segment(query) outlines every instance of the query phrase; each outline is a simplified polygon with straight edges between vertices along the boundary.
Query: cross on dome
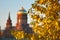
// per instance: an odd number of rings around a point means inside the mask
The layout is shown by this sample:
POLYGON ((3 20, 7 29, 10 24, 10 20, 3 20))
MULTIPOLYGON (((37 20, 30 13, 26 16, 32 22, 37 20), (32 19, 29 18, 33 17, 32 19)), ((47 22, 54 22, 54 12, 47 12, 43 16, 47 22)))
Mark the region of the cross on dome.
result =
POLYGON ((21 10, 25 10, 22 6, 20 9, 21 10))

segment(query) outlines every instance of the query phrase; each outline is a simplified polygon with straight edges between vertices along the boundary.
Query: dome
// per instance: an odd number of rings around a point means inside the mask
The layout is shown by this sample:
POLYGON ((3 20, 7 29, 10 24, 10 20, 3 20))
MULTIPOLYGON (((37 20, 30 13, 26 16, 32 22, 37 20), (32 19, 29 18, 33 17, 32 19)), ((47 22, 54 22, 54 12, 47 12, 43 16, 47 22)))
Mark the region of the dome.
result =
POLYGON ((22 6, 19 11, 18 9, 18 12, 27 12, 22 6))

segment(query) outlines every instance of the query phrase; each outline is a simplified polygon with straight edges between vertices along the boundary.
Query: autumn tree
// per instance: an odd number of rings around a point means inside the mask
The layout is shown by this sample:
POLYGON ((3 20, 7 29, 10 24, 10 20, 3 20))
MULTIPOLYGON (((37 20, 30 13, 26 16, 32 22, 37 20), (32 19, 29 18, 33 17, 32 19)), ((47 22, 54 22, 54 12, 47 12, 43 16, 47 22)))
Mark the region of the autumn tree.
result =
POLYGON ((45 40, 43 39, 48 40, 50 40, 48 39, 53 40, 60 39, 60 33, 59 35, 60 31, 60 1, 58 0, 36 0, 35 3, 32 4, 32 8, 29 9, 29 14, 30 12, 31 17, 33 20, 32 24, 30 24, 34 26, 32 28, 36 34, 38 34, 40 39, 45 40), (58 33, 58 31, 59 31, 59 32, 58 33))

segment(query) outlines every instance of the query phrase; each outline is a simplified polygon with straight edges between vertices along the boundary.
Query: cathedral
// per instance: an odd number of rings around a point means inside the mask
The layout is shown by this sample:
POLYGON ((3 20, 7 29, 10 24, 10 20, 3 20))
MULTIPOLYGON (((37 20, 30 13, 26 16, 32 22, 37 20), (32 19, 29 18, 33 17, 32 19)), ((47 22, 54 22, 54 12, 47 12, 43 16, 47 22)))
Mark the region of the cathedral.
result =
POLYGON ((27 33, 33 33, 32 30, 32 28, 30 28, 28 23, 27 22, 27 14, 28 14, 26 10, 22 7, 21 7, 19 11, 18 9, 17 15, 17 19, 16 26, 12 26, 12 21, 10 15, 10 11, 8 17, 8 18, 6 22, 6 26, 5 30, 1 31, 0 32, 0 37, 8 37, 6 38, 11 37, 9 38, 13 37, 10 32, 10 30, 14 30, 23 31, 27 33))

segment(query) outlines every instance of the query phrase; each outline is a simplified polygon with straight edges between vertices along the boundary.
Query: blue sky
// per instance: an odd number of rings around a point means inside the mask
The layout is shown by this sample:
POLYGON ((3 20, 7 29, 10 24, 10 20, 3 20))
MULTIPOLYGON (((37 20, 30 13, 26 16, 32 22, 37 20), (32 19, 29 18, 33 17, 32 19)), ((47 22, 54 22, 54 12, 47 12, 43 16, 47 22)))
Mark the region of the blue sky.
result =
POLYGON ((23 6, 27 11, 31 6, 31 4, 33 4, 35 0, 0 0, 0 25, 2 29, 4 29, 6 25, 6 23, 8 16, 10 10, 11 19, 14 26, 16 25, 16 23, 17 15, 16 15, 18 10, 21 9, 19 8, 23 6))

